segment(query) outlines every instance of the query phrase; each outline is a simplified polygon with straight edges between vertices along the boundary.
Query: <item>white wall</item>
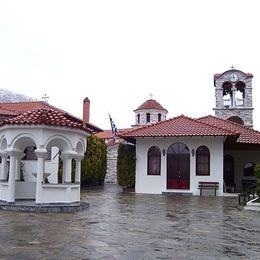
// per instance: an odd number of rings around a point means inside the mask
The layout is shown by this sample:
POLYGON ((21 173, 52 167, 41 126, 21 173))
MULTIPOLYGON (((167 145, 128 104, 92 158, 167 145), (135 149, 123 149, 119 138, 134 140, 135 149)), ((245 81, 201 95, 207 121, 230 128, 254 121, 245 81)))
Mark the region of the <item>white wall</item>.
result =
POLYGON ((42 184, 42 189, 39 200, 37 203, 66 203, 79 202, 80 200, 80 184, 44 184, 43 186, 42 184), (53 198, 55 198, 55 202, 54 200, 53 198))
POLYGON ((34 182, 24 182, 16 181, 15 186, 15 199, 35 199, 36 195, 36 183, 34 182))
POLYGON ((199 195, 198 184, 199 181, 215 181, 219 182, 219 190, 217 195, 223 195, 223 145, 224 137, 185 137, 183 138, 137 138, 136 145, 136 182, 135 191, 138 193, 149 193, 160 194, 167 191, 186 192, 192 193, 195 195, 199 195), (180 142, 186 145, 190 151, 190 190, 167 190, 166 186, 167 178, 167 150, 171 144, 175 143, 180 142), (195 156, 192 156, 192 149, 196 150, 200 145, 204 145, 208 147, 210 151, 210 176, 196 176, 196 163, 195 156), (166 155, 161 157, 161 176, 155 176, 147 175, 147 152, 152 145, 158 146, 161 150, 166 149, 166 155))

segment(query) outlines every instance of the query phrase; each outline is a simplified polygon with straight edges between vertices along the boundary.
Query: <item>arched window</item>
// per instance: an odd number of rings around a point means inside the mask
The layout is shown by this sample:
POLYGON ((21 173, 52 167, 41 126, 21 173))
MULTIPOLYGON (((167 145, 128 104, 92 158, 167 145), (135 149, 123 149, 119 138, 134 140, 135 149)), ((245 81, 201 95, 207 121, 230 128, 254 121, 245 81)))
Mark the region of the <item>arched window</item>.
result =
POLYGON ((162 121, 161 120, 161 115, 162 114, 158 113, 158 122, 162 121))
POLYGON ((149 148, 148 152, 147 163, 148 175, 160 175, 161 167, 161 152, 158 146, 153 146, 149 148))
POLYGON ((251 162, 247 162, 244 166, 244 171, 243 169, 244 176, 254 176, 254 172, 255 164, 251 162))
POLYGON ((137 123, 140 123, 140 114, 138 114, 137 117, 137 123))
POLYGON ((205 146, 201 146, 197 148, 196 153, 196 175, 210 175, 210 153, 209 149, 205 146))
POLYGON ((146 121, 147 123, 150 122, 150 113, 147 113, 146 116, 146 121))

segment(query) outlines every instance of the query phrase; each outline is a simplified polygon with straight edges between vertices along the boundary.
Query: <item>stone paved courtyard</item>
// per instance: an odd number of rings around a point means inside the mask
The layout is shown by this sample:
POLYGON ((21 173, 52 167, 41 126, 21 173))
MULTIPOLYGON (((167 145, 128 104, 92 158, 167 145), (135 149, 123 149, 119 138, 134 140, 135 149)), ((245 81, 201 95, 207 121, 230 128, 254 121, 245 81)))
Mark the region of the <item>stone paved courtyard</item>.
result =
POLYGON ((260 259, 260 212, 240 210, 237 206, 237 197, 207 197, 185 196, 145 195, 130 193, 124 193, 117 185, 107 185, 103 187, 86 189, 82 191, 82 200, 89 203, 90 207, 83 211, 72 213, 33 213, 0 211, 0 259, 131 259, 135 260, 146 259, 260 259))

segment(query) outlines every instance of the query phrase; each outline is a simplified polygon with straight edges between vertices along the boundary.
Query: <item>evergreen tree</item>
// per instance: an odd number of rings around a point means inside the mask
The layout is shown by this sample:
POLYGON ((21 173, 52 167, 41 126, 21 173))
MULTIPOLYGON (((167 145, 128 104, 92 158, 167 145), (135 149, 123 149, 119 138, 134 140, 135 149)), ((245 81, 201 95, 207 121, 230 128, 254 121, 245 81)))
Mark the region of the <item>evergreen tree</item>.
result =
POLYGON ((121 143, 122 144, 119 144, 118 152, 117 165, 117 176, 118 184, 123 187, 127 188, 131 188, 135 187, 135 167, 136 159, 135 146, 121 143))
POLYGON ((99 184, 101 185, 104 181, 106 173, 107 163, 107 153, 105 141, 93 135, 92 135, 87 138, 87 148, 86 152, 82 161, 81 180, 82 184, 99 184))

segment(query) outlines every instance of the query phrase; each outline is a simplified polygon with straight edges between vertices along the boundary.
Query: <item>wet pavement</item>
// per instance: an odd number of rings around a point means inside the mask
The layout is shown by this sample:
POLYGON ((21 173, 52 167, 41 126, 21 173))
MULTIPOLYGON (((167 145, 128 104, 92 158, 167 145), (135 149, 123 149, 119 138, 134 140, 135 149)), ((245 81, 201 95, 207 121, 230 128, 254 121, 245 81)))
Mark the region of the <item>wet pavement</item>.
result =
POLYGON ((260 259, 260 212, 239 210, 237 197, 212 197, 157 195, 149 195, 130 193, 124 193, 117 185, 107 185, 100 188, 90 188, 82 191, 82 200, 89 203, 89 209, 72 213, 33 213, 6 211, 0 210, 0 259, 125 259, 130 260, 149 259, 260 259))

